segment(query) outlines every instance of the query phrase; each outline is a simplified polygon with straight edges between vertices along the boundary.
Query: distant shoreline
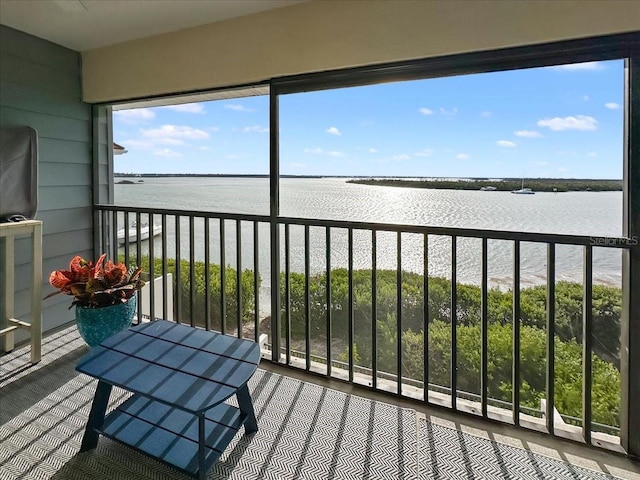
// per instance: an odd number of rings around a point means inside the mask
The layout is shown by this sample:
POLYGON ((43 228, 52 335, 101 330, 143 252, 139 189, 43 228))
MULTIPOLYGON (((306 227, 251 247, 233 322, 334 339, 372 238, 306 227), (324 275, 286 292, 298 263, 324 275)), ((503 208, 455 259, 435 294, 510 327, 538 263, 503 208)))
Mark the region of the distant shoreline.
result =
MULTIPOLYGON (((489 190, 502 191, 510 191, 520 189, 524 182, 524 186, 538 192, 599 191, 622 191, 622 180, 608 179, 527 178, 523 179, 513 178, 474 178, 456 179, 450 178, 422 179, 414 177, 386 177, 322 175, 281 175, 282 178, 316 179, 329 178, 341 178, 348 179, 346 183, 377 186, 384 186, 413 188, 460 190, 479 190, 490 186, 489 190)), ((152 173, 115 173, 114 177, 123 179, 146 178, 247 178, 269 178, 269 174, 196 174, 152 173)), ((121 180, 116 184, 134 184, 139 182, 128 180, 121 180)))
POLYGON ((367 185, 413 188, 459 190, 486 190, 488 186, 490 191, 514 191, 524 187, 529 188, 535 192, 554 192, 587 191, 595 192, 600 191, 622 191, 622 180, 566 179, 501 179, 497 180, 481 179, 447 180, 414 180, 369 178, 349 180, 348 183, 367 185))
MULTIPOLYGON (((178 177, 191 177, 195 178, 200 177, 206 178, 211 177, 240 178, 269 178, 269 174, 193 174, 163 173, 114 173, 114 178, 155 178, 178 177)), ((355 178, 358 176, 338 176, 316 175, 281 175, 282 178, 355 178)), ((371 178, 369 177, 358 177, 361 178, 371 178)))

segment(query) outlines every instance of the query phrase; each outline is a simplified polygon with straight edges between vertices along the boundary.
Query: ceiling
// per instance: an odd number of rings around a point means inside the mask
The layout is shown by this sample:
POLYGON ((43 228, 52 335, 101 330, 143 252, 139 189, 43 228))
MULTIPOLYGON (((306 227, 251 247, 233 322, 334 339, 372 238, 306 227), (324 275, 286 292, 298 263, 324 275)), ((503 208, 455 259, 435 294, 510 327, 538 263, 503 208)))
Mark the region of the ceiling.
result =
POLYGON ((229 19, 291 5, 306 0, 0 0, 0 24, 13 28, 77 51, 84 51, 115 44, 229 19))

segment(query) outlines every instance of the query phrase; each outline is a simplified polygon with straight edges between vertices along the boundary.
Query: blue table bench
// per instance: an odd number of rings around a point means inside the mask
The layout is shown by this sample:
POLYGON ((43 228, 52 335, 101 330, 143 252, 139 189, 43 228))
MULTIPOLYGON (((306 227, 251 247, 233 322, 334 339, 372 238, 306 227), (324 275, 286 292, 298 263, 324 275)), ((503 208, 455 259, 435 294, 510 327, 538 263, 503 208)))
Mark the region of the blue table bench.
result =
POLYGON ((260 352, 258 343, 161 320, 139 325, 110 338, 90 350, 77 365, 76 370, 99 379, 81 446, 81 452, 96 448, 99 434, 123 443, 202 480, 243 425, 246 435, 257 431, 257 424, 247 383, 257 368, 260 358, 260 352), (105 417, 110 394, 114 385, 134 394, 105 417), (237 397, 239 408, 223 402, 233 395, 237 397))

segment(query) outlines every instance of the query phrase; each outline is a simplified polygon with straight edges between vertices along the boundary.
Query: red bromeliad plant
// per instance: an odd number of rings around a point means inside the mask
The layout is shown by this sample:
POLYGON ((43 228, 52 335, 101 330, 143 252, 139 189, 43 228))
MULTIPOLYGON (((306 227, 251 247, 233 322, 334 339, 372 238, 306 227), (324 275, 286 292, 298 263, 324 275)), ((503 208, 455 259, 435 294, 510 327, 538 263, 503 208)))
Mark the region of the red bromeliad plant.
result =
POLYGON ((45 299, 60 293, 75 296, 70 308, 75 305, 83 307, 96 308, 127 302, 145 283, 140 277, 143 268, 137 267, 128 268, 122 263, 115 263, 110 260, 105 262, 106 254, 102 254, 95 264, 79 256, 74 256, 69 265, 69 270, 57 270, 52 272, 48 282, 59 290, 46 296, 45 299))

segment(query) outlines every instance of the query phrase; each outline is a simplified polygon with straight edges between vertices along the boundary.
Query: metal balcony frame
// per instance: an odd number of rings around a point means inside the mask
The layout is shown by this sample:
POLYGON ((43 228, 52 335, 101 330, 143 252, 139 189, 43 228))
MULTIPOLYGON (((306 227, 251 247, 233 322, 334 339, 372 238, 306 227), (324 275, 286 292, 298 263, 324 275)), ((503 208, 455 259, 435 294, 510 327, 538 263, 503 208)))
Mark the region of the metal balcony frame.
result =
MULTIPOLYGON (((621 34, 481 52, 468 53, 325 72, 264 80, 270 86, 270 197, 271 289, 277 293, 280 287, 280 224, 306 224, 306 219, 287 219, 279 215, 279 96, 309 91, 366 85, 384 82, 411 80, 603 60, 626 59, 624 162, 624 230, 619 242, 627 242, 623 255, 623 311, 621 345, 622 384, 621 443, 628 456, 640 458, 640 410, 634 408, 632 398, 640 398, 640 283, 640 244, 634 243, 640 236, 640 31, 621 34)), ((554 276, 553 261, 559 236, 544 236, 523 233, 483 232, 479 235, 469 229, 439 229, 415 227, 416 232, 424 233, 427 243, 427 233, 484 238, 482 266, 486 267, 486 238, 507 238, 516 241, 548 242, 548 274, 554 276)), ((282 363, 280 334, 282 325, 280 295, 271 295, 273 345, 272 361, 282 363)), ((107 151, 111 132, 109 105, 94 108, 94 122, 103 119, 105 111, 109 119, 106 136, 100 125, 94 127, 94 145, 107 151)), ((566 242, 585 246, 585 279, 590 281, 591 248, 584 240, 571 237, 566 242)), ((96 190, 105 185, 111 192, 114 184, 101 177, 99 156, 94 153, 95 181, 96 190)), ((590 443, 590 413, 586 411, 582 418, 584 441, 590 443)), ((548 294, 548 327, 552 328, 553 318, 552 300, 555 292, 550 288, 548 294)), ((100 244, 99 238, 109 226, 100 224, 96 211, 96 250, 100 244)), ((584 319, 584 338, 590 337, 590 313, 586 313, 584 319)), ((548 342, 548 371, 553 368, 553 342, 548 342)), ((110 198, 96 194, 95 200, 97 211, 108 206, 99 204, 110 198)), ((584 383, 583 401, 590 401, 590 381, 584 383)), ((585 361, 584 375, 590 374, 590 361, 585 361)), ((364 224, 360 226, 376 230, 380 226, 364 224)), ((482 303, 483 319, 486 314, 486 303, 482 303)), ((513 377, 517 376, 518 366, 515 361, 513 377)), ((483 320, 483 344, 487 326, 483 320)), ((553 385, 547 385, 547 392, 553 394, 553 385)), ((590 302, 590 294, 585 291, 585 301, 590 302)), ((486 416, 486 401, 483 401, 483 416, 486 416)), ((553 435, 553 425, 547 424, 548 430, 553 435)), ((517 302, 514 298, 514 312, 517 316, 517 302)), ((584 348, 587 353, 590 348, 588 340, 584 348)), ((481 377, 486 384, 486 370, 481 377)), ((353 224, 348 231, 359 227, 353 224)), ((514 424, 519 424, 514 413, 514 424)), ((455 376, 452 386, 455 392, 455 376)), ((514 403, 518 395, 514 391, 514 403)), ((483 288, 486 281, 483 274, 483 288)))

